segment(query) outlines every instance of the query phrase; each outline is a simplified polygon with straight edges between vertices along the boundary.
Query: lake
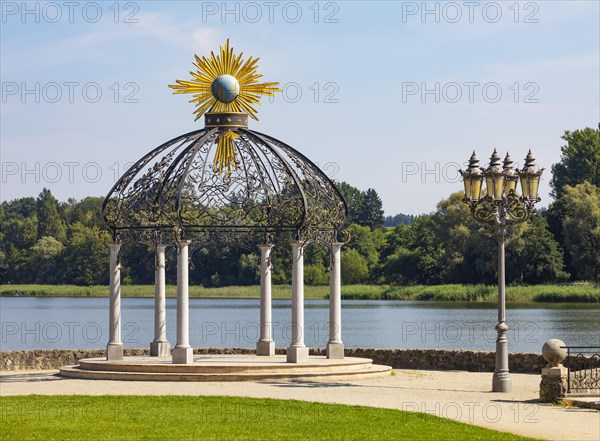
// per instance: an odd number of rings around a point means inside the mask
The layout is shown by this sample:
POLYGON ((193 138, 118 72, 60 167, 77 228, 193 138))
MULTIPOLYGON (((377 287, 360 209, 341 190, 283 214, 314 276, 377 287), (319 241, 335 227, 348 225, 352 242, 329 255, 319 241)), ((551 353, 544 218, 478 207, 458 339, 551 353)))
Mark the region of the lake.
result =
MULTIPOLYGON (((421 302, 415 301, 350 301, 342 301, 342 339, 347 347, 468 349, 495 351, 495 328, 497 314, 495 303, 421 302)), ((0 297, 0 350, 103 348, 108 340, 108 298, 33 297, 0 297)), ((572 346, 592 345, 600 346, 600 304, 572 304, 508 303, 507 310, 509 349, 513 352, 540 352, 544 341, 557 337, 572 346)), ((259 335, 259 299, 190 299, 190 344, 195 347, 254 347, 259 335)), ((122 340, 126 347, 146 347, 153 338, 153 298, 122 298, 122 340)), ((306 300, 305 305, 305 344, 311 347, 324 347, 328 339, 328 300, 306 300)), ((286 299, 273 301, 274 339, 277 347, 289 346, 291 334, 291 301, 286 299)), ((171 345, 175 343, 176 299, 168 298, 167 303, 167 335, 171 345)))

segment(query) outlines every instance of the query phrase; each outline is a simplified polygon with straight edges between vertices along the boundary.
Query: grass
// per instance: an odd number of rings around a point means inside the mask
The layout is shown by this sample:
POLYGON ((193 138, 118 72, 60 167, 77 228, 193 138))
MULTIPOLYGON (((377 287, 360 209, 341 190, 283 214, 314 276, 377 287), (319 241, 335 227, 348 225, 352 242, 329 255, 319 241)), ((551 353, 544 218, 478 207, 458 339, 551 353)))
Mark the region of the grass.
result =
POLYGON ((0 397, 0 403, 3 440, 113 440, 165 439, 174 440, 273 440, 284 439, 307 440, 391 440, 397 439, 426 440, 527 440, 531 439, 440 418, 426 414, 387 409, 285 400, 226 397, 179 396, 32 396, 0 397))
MULTIPOLYGON (((432 286, 346 285, 342 286, 342 298, 349 300, 400 300, 486 302, 497 300, 497 290, 495 286, 449 284, 432 286)), ((507 287, 507 302, 557 302, 580 303, 600 303, 600 285, 591 283, 579 283, 577 284, 547 285, 520 285, 507 287)), ((10 296, 19 295, 23 296, 76 297, 106 297, 108 293, 108 286, 42 285, 0 285, 0 296, 10 296)), ((260 294, 259 286, 236 286, 216 288, 206 288, 199 286, 190 286, 190 297, 205 298, 258 298, 260 294)), ((122 293, 123 297, 153 297, 155 288, 151 285, 122 285, 122 293)), ((328 286, 305 286, 305 299, 326 299, 328 295, 328 286)), ((273 298, 291 298, 291 287, 284 285, 273 285, 272 290, 273 298)), ((167 288, 167 297, 176 297, 176 287, 170 284, 167 288)))

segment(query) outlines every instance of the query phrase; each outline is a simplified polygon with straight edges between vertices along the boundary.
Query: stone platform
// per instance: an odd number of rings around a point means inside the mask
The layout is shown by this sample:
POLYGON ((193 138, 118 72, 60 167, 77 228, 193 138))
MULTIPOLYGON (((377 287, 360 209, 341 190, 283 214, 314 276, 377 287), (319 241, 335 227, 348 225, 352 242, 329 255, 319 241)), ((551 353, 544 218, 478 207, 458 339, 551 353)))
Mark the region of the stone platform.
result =
POLYGON ((373 364, 371 359, 352 357, 341 359, 328 359, 323 356, 310 356, 308 362, 298 363, 287 363, 285 354, 266 357, 262 356, 237 354, 235 355, 194 355, 192 364, 173 364, 170 357, 131 356, 119 361, 108 361, 104 358, 80 359, 78 365, 61 367, 60 375, 73 378, 107 380, 168 381, 191 381, 198 382, 231 381, 267 381, 271 380, 284 381, 324 381, 361 379, 389 375, 392 367, 373 364))

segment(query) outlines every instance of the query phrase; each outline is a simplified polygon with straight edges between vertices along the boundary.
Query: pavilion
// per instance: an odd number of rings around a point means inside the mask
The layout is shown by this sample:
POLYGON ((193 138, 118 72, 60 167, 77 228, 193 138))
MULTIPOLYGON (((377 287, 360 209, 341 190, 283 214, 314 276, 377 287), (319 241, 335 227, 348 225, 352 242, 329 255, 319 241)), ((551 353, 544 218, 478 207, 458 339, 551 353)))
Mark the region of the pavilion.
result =
POLYGON ((304 343, 304 289, 303 250, 308 243, 318 243, 330 251, 329 336, 327 359, 344 358, 344 347, 341 337, 341 298, 340 253, 342 246, 342 229, 347 211, 344 199, 334 184, 318 166, 292 147, 270 136, 248 129, 248 117, 256 118, 253 105, 259 102, 261 95, 272 95, 279 90, 276 83, 257 83, 256 59, 241 60, 242 54, 234 55, 228 41, 217 56, 196 57, 197 72, 192 72, 192 81, 177 80, 174 93, 193 93, 197 119, 204 115, 206 127, 177 137, 154 149, 134 164, 110 190, 103 203, 103 215, 110 238, 110 295, 108 361, 122 360, 121 319, 120 250, 128 243, 145 243, 156 253, 155 282, 154 339, 150 345, 150 356, 167 357, 171 354, 173 364, 191 364, 193 359, 189 338, 189 300, 188 289, 189 255, 195 248, 234 245, 260 249, 260 337, 255 348, 258 356, 273 356, 275 352, 271 319, 271 255, 274 246, 290 246, 292 253, 291 345, 287 349, 287 363, 299 363, 308 361, 308 349, 304 343), (177 253, 177 341, 172 350, 166 336, 165 269, 165 249, 173 246, 177 253))

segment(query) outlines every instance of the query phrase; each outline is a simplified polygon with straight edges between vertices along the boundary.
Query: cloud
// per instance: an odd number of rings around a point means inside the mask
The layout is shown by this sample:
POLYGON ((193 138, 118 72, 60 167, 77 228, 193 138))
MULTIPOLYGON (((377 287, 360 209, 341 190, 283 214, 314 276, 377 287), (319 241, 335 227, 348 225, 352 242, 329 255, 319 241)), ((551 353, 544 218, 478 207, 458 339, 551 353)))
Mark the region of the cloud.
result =
POLYGON ((213 28, 200 28, 193 32, 194 50, 199 53, 206 53, 208 48, 213 48, 218 46, 222 42, 218 41, 217 34, 217 30, 213 28))
POLYGON ((36 39, 34 46, 26 34, 19 35, 11 39, 9 44, 3 44, 2 76, 25 74, 31 73, 31 60, 36 60, 37 65, 45 65, 47 70, 54 68, 61 72, 69 65, 76 65, 91 59, 113 61, 119 52, 131 53, 139 42, 144 47, 156 47, 159 43, 168 46, 193 50, 214 47, 218 33, 216 28, 206 27, 198 28, 196 20, 176 21, 164 14, 153 12, 138 14, 138 23, 115 23, 111 21, 94 24, 91 31, 89 26, 82 27, 80 32, 65 38, 55 37, 36 39))

